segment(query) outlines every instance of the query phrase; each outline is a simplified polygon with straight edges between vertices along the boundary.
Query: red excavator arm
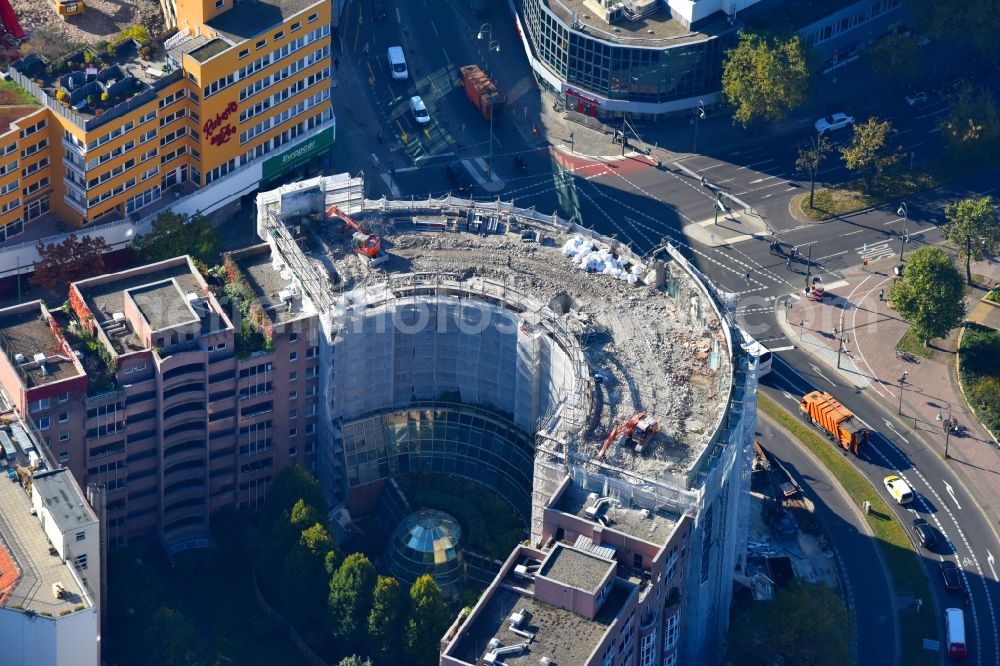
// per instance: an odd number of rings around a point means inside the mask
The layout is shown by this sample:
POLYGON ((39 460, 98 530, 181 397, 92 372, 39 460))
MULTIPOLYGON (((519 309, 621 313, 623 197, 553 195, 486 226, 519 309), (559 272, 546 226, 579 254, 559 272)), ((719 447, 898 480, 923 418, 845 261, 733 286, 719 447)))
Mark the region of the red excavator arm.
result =
POLYGON ((370 234, 363 227, 335 205, 331 205, 326 212, 327 218, 337 217, 343 220, 345 224, 352 228, 355 232, 352 237, 352 244, 356 252, 368 258, 374 258, 378 256, 381 250, 381 242, 380 237, 374 234, 370 234))
POLYGON ((632 439, 634 435, 638 433, 638 438, 635 442, 639 450, 659 429, 659 424, 655 419, 643 412, 637 412, 633 417, 613 428, 596 456, 597 461, 601 460, 613 442, 621 438, 632 439))

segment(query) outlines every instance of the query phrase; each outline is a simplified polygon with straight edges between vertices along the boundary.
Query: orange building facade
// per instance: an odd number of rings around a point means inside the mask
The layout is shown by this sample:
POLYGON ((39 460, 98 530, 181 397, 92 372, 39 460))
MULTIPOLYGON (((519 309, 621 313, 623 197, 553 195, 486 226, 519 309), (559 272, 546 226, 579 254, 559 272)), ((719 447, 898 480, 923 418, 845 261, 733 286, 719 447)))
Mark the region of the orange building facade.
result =
MULTIPOLYGON (((71 227, 128 218, 137 219, 152 211, 161 198, 206 187, 249 164, 265 162, 308 141, 307 156, 297 149, 294 160, 271 160, 272 164, 302 164, 303 158, 332 147, 334 122, 330 99, 331 55, 331 4, 314 0, 275 0, 252 2, 180 0, 175 4, 178 32, 161 44, 127 39, 99 51, 90 47, 54 63, 31 54, 10 65, 9 76, 40 103, 0 132, 0 240, 14 239, 28 224, 50 210, 71 227)), ((269 177, 277 175, 275 166, 263 165, 269 177)))

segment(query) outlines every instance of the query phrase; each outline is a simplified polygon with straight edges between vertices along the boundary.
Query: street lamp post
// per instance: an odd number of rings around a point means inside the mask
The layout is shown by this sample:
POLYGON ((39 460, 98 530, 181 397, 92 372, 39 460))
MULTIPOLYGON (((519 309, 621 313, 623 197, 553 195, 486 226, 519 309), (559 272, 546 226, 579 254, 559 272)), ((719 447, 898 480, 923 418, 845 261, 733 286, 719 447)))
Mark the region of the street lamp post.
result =
POLYGON ((902 405, 904 386, 908 377, 908 373, 904 371, 898 381, 900 386, 899 400, 898 413, 900 416, 902 413, 902 405))
POLYGON ((699 131, 700 121, 706 117, 704 102, 699 99, 698 106, 698 110, 695 116, 695 129, 693 147, 692 153, 697 153, 697 144, 699 131))
POLYGON ((902 217, 904 222, 899 255, 899 260, 902 264, 904 254, 904 250, 907 234, 908 210, 906 202, 901 202, 901 203, 896 213, 902 217))
POLYGON ((942 422, 942 426, 945 432, 946 437, 945 446, 944 457, 949 459, 949 450, 950 434, 957 426, 957 420, 953 419, 951 415, 951 408, 949 405, 948 410, 948 415, 946 418, 942 418, 942 414, 939 412, 936 416, 937 421, 942 422))
POLYGON ((499 42, 492 39, 492 28, 491 23, 484 23, 480 28, 477 34, 477 39, 481 41, 485 40, 488 46, 487 53, 487 74, 492 76, 492 71, 491 64, 492 58, 491 54, 494 52, 499 52, 500 48, 499 42))
POLYGON ((844 334, 843 312, 841 312, 840 317, 839 326, 834 328, 834 333, 837 338, 838 345, 837 362, 837 368, 841 369, 841 357, 845 346, 849 343, 849 339, 844 334))

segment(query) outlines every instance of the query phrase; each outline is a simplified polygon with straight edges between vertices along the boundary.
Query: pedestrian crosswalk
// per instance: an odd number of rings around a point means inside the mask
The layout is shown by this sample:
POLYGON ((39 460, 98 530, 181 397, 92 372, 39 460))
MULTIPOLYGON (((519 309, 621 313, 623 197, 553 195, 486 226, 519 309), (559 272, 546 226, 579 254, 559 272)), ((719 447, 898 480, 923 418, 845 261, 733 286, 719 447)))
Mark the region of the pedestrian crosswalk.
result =
POLYGON ((890 245, 890 239, 884 240, 869 244, 865 244, 860 247, 854 249, 862 259, 871 262, 893 256, 896 252, 890 245))

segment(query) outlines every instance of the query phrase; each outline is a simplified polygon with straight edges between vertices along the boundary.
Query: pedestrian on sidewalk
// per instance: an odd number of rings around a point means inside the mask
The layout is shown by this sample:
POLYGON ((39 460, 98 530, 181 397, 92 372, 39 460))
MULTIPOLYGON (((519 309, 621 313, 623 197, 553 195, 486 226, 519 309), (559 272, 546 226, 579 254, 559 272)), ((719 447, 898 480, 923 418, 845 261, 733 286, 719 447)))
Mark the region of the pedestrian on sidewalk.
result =
POLYGON ((885 294, 884 289, 880 289, 879 294, 879 300, 880 302, 884 302, 885 298, 884 299, 885 294))
POLYGON ((746 275, 746 279, 748 283, 749 284, 751 280, 751 272, 749 271, 747 271, 746 275))

